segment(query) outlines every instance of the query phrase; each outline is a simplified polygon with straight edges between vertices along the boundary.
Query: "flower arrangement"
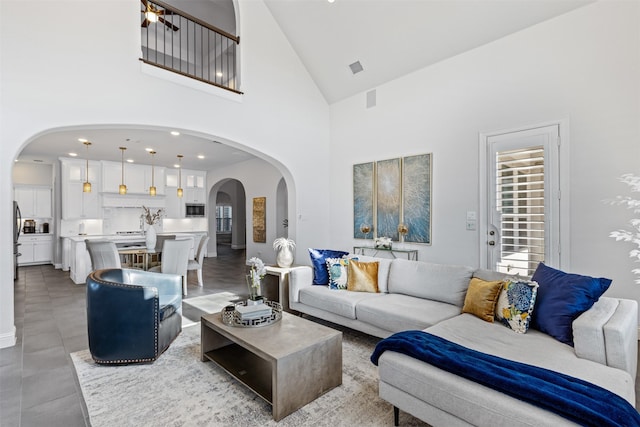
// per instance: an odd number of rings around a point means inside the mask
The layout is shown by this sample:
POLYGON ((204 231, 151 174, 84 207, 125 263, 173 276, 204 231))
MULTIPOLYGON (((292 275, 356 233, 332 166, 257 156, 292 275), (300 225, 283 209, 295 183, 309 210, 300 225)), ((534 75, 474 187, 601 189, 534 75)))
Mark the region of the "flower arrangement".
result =
MULTIPOLYGON (((633 242, 637 248, 630 251, 629 256, 636 259, 636 262, 640 262, 640 218, 633 218, 630 222, 633 230, 625 230, 621 229, 612 232, 608 235, 618 241, 633 242)), ((619 205, 623 205, 632 210, 633 214, 640 214, 640 200, 628 196, 626 197, 618 196, 615 200, 609 202, 612 204, 619 205)), ((632 174, 624 174, 619 180, 631 187, 631 192, 640 192, 640 176, 636 176, 632 174)), ((633 274, 640 275, 640 268, 631 270, 633 274)), ((640 279, 636 279, 636 283, 640 284, 640 279)))
POLYGON ((252 257, 247 261, 250 267, 249 274, 247 274, 247 282, 249 289, 250 300, 256 300, 261 294, 260 288, 262 279, 266 274, 266 269, 264 263, 261 259, 256 257, 252 257))
POLYGON ((153 225, 159 222, 162 217, 164 214, 164 209, 162 208, 158 209, 155 214, 151 214, 150 209, 146 207, 143 204, 142 209, 143 207, 143 212, 142 216, 147 224, 149 225, 153 225))

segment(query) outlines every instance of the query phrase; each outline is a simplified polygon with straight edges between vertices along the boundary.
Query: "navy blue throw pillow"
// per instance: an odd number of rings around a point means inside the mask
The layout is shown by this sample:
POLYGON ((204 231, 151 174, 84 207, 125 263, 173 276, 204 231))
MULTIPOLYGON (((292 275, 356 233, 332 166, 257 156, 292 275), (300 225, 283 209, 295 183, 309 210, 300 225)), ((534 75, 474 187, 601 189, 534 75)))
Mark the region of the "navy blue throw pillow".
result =
POLYGON ((348 254, 348 252, 325 249, 316 249, 308 248, 314 272, 313 285, 327 285, 329 282, 329 275, 326 263, 326 258, 340 258, 348 254))
POLYGON ((540 263, 531 279, 539 284, 537 297, 531 322, 531 327, 539 330, 573 347, 572 323, 578 316, 590 308, 608 288, 612 281, 605 278, 596 278, 563 272, 547 266, 543 263, 540 263))

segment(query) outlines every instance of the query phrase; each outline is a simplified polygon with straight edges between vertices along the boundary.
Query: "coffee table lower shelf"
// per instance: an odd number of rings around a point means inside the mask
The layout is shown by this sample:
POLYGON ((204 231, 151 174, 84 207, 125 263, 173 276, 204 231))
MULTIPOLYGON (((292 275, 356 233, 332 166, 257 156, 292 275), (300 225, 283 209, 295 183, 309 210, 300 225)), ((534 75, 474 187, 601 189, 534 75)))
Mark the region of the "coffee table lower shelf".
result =
POLYGON ((237 344, 231 344, 224 347, 204 353, 204 356, 224 369, 229 374, 248 387, 269 404, 273 404, 272 396, 273 394, 271 378, 271 364, 237 344))
POLYGON ((206 315, 201 317, 201 360, 214 362, 272 406, 273 419, 278 421, 312 401, 333 388, 342 384, 342 333, 324 326, 285 312, 281 321, 268 326, 255 328, 242 328, 225 325, 222 321, 220 313, 206 315))

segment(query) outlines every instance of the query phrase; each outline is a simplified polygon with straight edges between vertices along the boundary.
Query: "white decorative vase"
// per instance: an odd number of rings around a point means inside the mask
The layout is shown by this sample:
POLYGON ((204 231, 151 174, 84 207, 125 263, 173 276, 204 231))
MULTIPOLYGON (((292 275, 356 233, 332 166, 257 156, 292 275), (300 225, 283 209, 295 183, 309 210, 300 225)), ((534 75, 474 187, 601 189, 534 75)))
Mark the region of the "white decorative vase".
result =
POLYGON ((154 250, 156 245, 157 238, 157 234, 155 228, 151 225, 150 225, 147 230, 145 236, 145 243, 147 250, 154 250))
POLYGON ((282 268, 286 268, 290 267, 293 263, 294 259, 294 255, 290 247, 284 246, 277 251, 276 258, 276 262, 278 266, 282 268))

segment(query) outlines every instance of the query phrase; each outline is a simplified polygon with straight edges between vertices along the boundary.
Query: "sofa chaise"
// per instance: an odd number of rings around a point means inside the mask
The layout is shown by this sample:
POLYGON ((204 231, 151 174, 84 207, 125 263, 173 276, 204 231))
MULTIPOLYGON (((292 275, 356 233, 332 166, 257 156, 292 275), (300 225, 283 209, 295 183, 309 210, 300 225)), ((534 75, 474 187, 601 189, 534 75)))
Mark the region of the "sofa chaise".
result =
MULTIPOLYGON (((400 331, 421 330, 480 352, 562 373, 597 385, 616 394, 635 406, 635 379, 636 375, 638 314, 637 301, 595 296, 589 308, 569 323, 571 343, 561 342, 558 338, 533 328, 517 333, 504 322, 482 320, 477 314, 463 312, 468 302, 467 292, 472 278, 488 282, 509 279, 505 274, 471 267, 372 257, 357 255, 358 263, 377 263, 377 292, 361 292, 331 289, 329 285, 314 285, 315 276, 314 267, 305 266, 292 269, 289 278, 289 304, 291 309, 384 339, 400 331)), ((545 426, 577 425, 567 419, 517 398, 517 390, 510 396, 430 365, 412 357, 393 351, 386 351, 379 358, 379 395, 393 405, 397 415, 398 408, 435 426, 506 425, 545 426)), ((530 318, 535 318, 537 306, 533 306, 530 318)))

